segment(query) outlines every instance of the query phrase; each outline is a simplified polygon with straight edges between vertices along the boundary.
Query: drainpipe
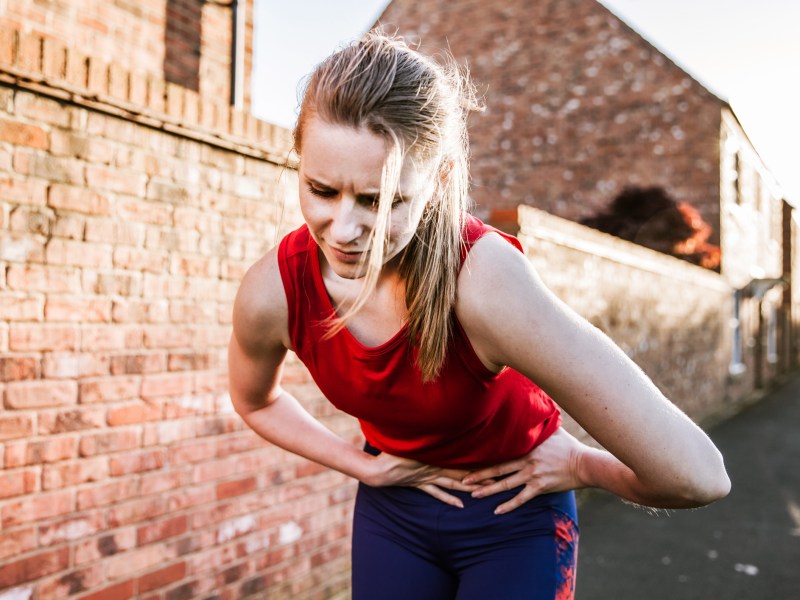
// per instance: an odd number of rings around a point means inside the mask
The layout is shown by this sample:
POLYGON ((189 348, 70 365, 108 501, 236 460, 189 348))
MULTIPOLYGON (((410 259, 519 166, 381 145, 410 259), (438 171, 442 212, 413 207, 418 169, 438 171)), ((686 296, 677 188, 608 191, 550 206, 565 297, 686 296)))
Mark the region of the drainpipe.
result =
POLYGON ((232 39, 231 54, 230 104, 237 109, 242 109, 244 104, 244 66, 245 52, 246 0, 240 5, 239 0, 231 0, 232 39))

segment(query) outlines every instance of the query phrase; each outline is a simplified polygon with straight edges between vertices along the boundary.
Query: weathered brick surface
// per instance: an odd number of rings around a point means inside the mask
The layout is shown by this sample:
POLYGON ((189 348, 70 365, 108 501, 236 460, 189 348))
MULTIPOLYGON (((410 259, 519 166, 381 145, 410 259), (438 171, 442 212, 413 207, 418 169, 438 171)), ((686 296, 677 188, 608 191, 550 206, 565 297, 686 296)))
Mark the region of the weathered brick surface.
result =
POLYGON ((693 418, 700 421, 720 413, 740 402, 753 387, 738 384, 730 379, 728 373, 732 349, 732 288, 722 276, 679 260, 528 207, 520 207, 520 237, 527 255, 547 286, 576 311, 611 337, 653 380, 666 395, 693 418))
MULTIPOLYGON (((171 92, 155 74, 145 75, 124 60, 85 59, 55 12, 23 39, 13 30, 11 53, 3 54, 4 19, 14 14, 27 22, 44 14, 35 3, 12 1, 0 21, 0 62, 18 71, 39 68, 57 92, 60 86, 109 102, 147 104, 146 110, 172 110, 176 121, 191 130, 182 135, 111 115, 108 110, 70 104, 29 90, 0 86, 0 464, 0 588, 18 589, 34 598, 193 598, 218 593, 226 599, 284 586, 319 597, 335 581, 341 590, 346 582, 349 510, 353 484, 344 477, 308 467, 257 438, 232 411, 227 393, 226 356, 232 302, 244 271, 298 221, 292 172, 278 164, 231 151, 220 136, 231 128, 228 108, 205 93, 171 92), (324 580, 311 568, 327 558, 324 580), (294 559, 304 553, 320 553, 315 562, 294 559), (201 131, 213 137, 209 143, 198 140, 201 131), (40 36, 50 26, 53 38, 40 36)), ((256 155, 286 147, 288 136, 245 116, 240 136, 256 155)), ((358 436, 354 422, 323 410, 310 385, 299 394, 310 410, 350 440, 358 436)), ((134 11, 134 3, 120 2, 80 21, 73 37, 104 24, 123 5, 134 11)), ((292 381, 310 381, 292 359, 292 381)), ((203 12, 223 18, 228 8, 208 5, 203 12)), ((155 12, 153 3, 137 3, 143 15, 155 12)), ((206 56, 202 68, 212 72, 215 64, 206 56)), ((99 48, 97 39, 83 48, 99 48)))

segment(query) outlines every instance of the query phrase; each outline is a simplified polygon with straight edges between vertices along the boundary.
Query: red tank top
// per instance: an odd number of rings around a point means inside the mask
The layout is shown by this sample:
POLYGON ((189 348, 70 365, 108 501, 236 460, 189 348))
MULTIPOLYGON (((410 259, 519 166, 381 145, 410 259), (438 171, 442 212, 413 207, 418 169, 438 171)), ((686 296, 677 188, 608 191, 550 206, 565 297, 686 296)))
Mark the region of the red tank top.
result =
MULTIPOLYGON (((367 441, 382 451, 441 467, 476 468, 518 458, 549 437, 562 422, 558 407, 538 386, 517 371, 506 367, 497 375, 488 370, 476 355, 460 324, 453 314, 454 332, 443 367, 437 380, 424 383, 416 363, 416 350, 409 342, 405 326, 380 347, 365 347, 345 329, 329 339, 323 339, 326 320, 335 313, 321 275, 318 247, 305 225, 285 237, 280 243, 278 259, 289 310, 289 333, 293 348, 327 399, 337 408, 358 418, 367 441)), ((488 232, 496 230, 470 216, 465 227, 465 257, 471 245, 488 232)), ((521 246, 516 238, 497 232, 521 251, 521 246)))

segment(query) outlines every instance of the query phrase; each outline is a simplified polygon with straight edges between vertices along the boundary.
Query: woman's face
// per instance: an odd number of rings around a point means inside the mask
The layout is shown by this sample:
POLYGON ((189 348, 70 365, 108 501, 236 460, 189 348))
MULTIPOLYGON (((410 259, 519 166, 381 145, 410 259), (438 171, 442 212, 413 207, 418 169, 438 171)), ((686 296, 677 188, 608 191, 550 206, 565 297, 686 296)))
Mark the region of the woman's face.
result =
MULTIPOLYGON (((312 235, 332 270, 341 277, 352 279, 361 277, 366 273, 365 257, 369 236, 375 224, 382 169, 387 152, 384 138, 363 128, 331 124, 313 115, 304 126, 299 171, 299 194, 301 211, 312 235)), ((433 188, 432 168, 420 168, 407 158, 401 173, 398 189, 393 202, 387 242, 384 253, 384 264, 396 256, 406 247, 413 237, 433 188)))

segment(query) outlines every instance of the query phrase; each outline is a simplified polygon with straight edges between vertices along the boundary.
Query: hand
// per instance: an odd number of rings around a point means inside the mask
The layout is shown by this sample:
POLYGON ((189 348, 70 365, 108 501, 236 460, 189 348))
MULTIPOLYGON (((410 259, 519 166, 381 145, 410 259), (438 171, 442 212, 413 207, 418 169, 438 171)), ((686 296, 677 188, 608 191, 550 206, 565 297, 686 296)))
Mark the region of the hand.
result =
POLYGON ((395 456, 383 452, 377 456, 371 457, 371 475, 363 482, 374 487, 395 486, 415 487, 440 500, 445 503, 463 509, 463 503, 460 498, 446 492, 443 488, 471 492, 480 488, 478 484, 468 484, 463 482, 463 478, 469 474, 467 470, 439 468, 412 460, 395 456))
POLYGON ((472 497, 484 497, 524 485, 524 489, 512 499, 498 506, 495 510, 495 514, 502 514, 512 511, 539 494, 576 489, 584 486, 578 475, 580 459, 589 447, 583 444, 563 429, 559 427, 548 439, 521 458, 472 472, 461 481, 468 485, 478 484, 479 488, 472 493, 472 497), (502 480, 489 483, 485 481, 508 474, 512 474, 502 480))

